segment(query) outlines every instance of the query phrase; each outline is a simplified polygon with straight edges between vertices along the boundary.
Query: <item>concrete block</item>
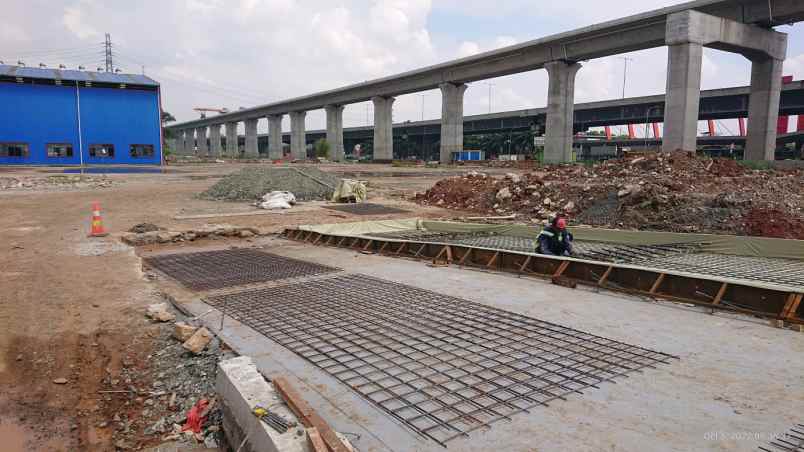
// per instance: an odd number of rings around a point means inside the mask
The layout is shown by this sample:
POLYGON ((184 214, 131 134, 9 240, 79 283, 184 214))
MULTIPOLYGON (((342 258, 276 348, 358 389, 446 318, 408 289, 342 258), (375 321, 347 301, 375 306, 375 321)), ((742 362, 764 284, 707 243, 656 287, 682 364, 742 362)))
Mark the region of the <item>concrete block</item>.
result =
POLYGON ((268 408, 290 421, 299 422, 281 401, 280 397, 258 371, 252 359, 246 355, 219 362, 216 380, 216 391, 221 401, 224 429, 229 444, 236 448, 243 444, 241 452, 310 452, 305 430, 299 424, 282 435, 255 417, 252 413, 253 408, 258 405, 268 408), (299 435, 299 431, 304 433, 299 435))

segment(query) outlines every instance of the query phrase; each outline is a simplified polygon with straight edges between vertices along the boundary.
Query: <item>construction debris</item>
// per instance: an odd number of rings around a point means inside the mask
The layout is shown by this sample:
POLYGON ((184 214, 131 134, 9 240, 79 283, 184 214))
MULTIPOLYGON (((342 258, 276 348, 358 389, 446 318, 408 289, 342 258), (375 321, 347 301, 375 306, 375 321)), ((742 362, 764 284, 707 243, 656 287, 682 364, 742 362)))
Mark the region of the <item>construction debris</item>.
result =
POLYGON ((161 322, 166 322, 175 320, 175 315, 169 312, 166 303, 160 303, 156 304, 152 304, 148 306, 146 313, 147 316, 152 319, 161 322))
POLYGON ((336 176, 314 168, 307 167, 300 169, 289 167, 259 167, 255 168, 247 168, 225 177, 200 195, 200 197, 206 199, 232 201, 256 201, 272 191, 288 191, 293 193, 298 200, 326 200, 330 199, 339 180, 336 176))
POLYGON ((268 210, 281 209, 289 209, 296 204, 296 199, 292 192, 284 191, 271 191, 270 193, 266 194, 262 197, 261 201, 256 203, 257 207, 268 210))
POLYGON ((571 165, 547 165, 521 176, 509 174, 501 178, 473 171, 465 175, 440 180, 429 190, 416 196, 418 203, 491 215, 515 214, 532 222, 543 222, 558 213, 568 213, 572 220, 585 224, 608 227, 679 232, 702 232, 804 239, 804 170, 755 170, 729 159, 698 158, 682 152, 650 154, 631 159, 611 160, 589 166, 571 165))
POLYGON ((184 322, 179 321, 174 324, 174 331, 173 335, 178 341, 184 342, 188 340, 199 328, 188 324, 184 322))
POLYGON ((182 345, 185 349, 195 354, 197 354, 204 350, 211 341, 213 337, 212 333, 204 327, 200 327, 189 339, 187 339, 182 345))
POLYGON ((252 227, 243 227, 226 224, 208 224, 194 229, 183 231, 174 231, 158 230, 139 233, 135 232, 124 233, 120 239, 125 243, 132 246, 141 246, 157 244, 184 242, 205 238, 235 237, 246 238, 260 235, 264 235, 263 231, 252 227))
POLYGON ((61 174, 59 175, 40 176, 34 175, 21 175, 13 177, 0 177, 0 191, 13 190, 54 190, 59 191, 77 189, 95 189, 111 187, 115 182, 104 176, 94 176, 75 174, 61 174))

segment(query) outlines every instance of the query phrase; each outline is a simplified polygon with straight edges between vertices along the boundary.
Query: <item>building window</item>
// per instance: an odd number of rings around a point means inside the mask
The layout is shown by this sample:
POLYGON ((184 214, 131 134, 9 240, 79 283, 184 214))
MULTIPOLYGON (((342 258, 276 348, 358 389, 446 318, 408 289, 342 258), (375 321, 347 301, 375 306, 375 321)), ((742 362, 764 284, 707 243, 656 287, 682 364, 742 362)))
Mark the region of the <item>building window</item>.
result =
POLYGON ((48 143, 47 146, 47 158, 58 158, 73 157, 73 148, 72 144, 56 143, 48 143))
POLYGON ((131 144, 130 147, 130 156, 133 158, 152 158, 154 155, 154 146, 149 144, 131 144))
POLYGON ((29 145, 26 143, 0 143, 0 157, 21 158, 29 158, 29 145))
POLYGON ((101 158, 114 158, 114 145, 110 144, 92 144, 89 148, 89 153, 90 157, 101 158))

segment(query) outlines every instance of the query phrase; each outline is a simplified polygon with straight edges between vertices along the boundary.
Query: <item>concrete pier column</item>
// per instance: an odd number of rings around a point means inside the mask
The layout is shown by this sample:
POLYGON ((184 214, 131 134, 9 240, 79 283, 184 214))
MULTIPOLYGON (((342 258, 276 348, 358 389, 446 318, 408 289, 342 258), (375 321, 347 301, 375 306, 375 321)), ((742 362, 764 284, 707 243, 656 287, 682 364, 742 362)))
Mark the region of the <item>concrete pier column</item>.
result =
POLYGON ((668 46, 668 61, 664 123, 663 151, 668 152, 679 150, 696 151, 697 140, 703 47, 699 44, 690 42, 668 46))
POLYGON ((468 85, 462 84, 443 83, 439 85, 442 95, 441 139, 440 140, 440 163, 445 164, 452 162, 452 152, 459 152, 463 150, 463 98, 468 85))
POLYGON ((187 137, 187 130, 180 130, 176 133, 177 137, 175 143, 175 153, 178 155, 188 155, 186 143, 187 137))
POLYGON ((194 155, 195 151, 194 150, 194 137, 195 129, 188 129, 183 131, 182 142, 182 155, 194 155))
POLYGON ((237 122, 228 122, 225 124, 226 150, 226 155, 232 158, 239 158, 238 145, 237 122))
POLYGON ((207 139, 207 127, 200 127, 196 129, 196 144, 198 151, 198 156, 209 157, 209 149, 207 139))
POLYGON ((548 63, 544 66, 548 73, 549 79, 547 114, 546 119, 544 161, 548 163, 561 163, 571 161, 572 156, 574 115, 574 88, 576 75, 581 65, 576 63, 561 61, 554 61, 548 63))
POLYGON ((274 160, 278 160, 283 158, 282 127, 282 121, 283 117, 282 113, 277 115, 268 115, 267 117, 269 125, 269 147, 268 151, 269 159, 274 160))
POLYGON ((258 119, 248 119, 244 121, 245 129, 245 142, 244 157, 251 159, 255 159, 259 158, 258 139, 258 119))
POLYGON ((211 126, 210 127, 209 139, 210 141, 210 152, 211 156, 218 158, 222 157, 221 134, 221 124, 216 124, 211 126))
POLYGON ((344 106, 340 105, 325 105, 326 119, 326 139, 330 146, 330 153, 329 158, 334 161, 342 161, 344 158, 343 133, 343 112, 344 106))
POLYGON ((373 153, 373 159, 389 161, 393 159, 393 139, 392 116, 392 108, 395 98, 389 97, 376 96, 371 99, 374 105, 374 130, 373 153))
POLYGON ((778 117, 782 80, 782 71, 783 61, 770 57, 758 58, 752 58, 752 65, 747 136, 744 160, 774 160, 775 156, 778 117))
POLYGON ((305 123, 306 111, 301 111, 299 112, 290 112, 291 126, 291 156, 292 160, 307 160, 306 139, 305 123))

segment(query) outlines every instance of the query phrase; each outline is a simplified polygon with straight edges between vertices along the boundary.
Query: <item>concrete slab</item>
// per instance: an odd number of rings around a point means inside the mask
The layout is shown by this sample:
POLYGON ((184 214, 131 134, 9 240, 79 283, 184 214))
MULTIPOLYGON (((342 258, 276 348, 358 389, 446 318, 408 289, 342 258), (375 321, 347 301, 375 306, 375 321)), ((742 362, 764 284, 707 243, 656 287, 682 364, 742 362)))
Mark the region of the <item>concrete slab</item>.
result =
MULTIPOLYGON (((804 350, 804 334, 771 327, 764 321, 727 313, 708 314, 700 308, 670 303, 646 302, 622 295, 559 287, 538 279, 452 267, 430 268, 419 262, 359 253, 342 249, 315 247, 278 239, 265 240, 270 252, 341 268, 479 302, 632 344, 680 356, 680 361, 629 378, 514 417, 510 423, 495 423, 492 428, 448 443, 448 450, 472 451, 503 450, 517 451, 552 450, 597 451, 601 450, 624 451, 754 450, 801 419, 801 409, 804 404, 804 361, 799 358, 804 350)), ((359 450, 435 451, 443 448, 409 431, 329 376, 287 350, 233 320, 226 319, 221 335, 238 353, 251 355, 262 374, 285 374, 317 411, 338 430, 353 433, 349 438, 359 450)), ((199 300, 186 297, 178 301, 197 316, 211 309, 199 300)), ((202 317, 208 327, 217 331, 221 323, 217 311, 202 317)))

